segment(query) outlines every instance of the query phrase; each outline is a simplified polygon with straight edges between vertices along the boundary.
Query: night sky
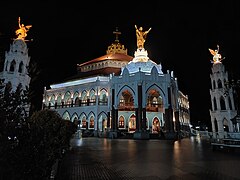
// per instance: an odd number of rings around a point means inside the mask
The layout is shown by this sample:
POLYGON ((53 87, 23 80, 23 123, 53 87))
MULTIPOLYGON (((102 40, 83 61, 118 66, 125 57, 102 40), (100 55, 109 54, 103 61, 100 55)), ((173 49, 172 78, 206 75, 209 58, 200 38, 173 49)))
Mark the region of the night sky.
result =
POLYGON ((229 76, 240 80, 240 60, 239 56, 240 44, 240 1, 236 0, 230 0, 220 1, 216 0, 202 1, 159 1, 155 0, 141 1, 101 1, 94 0, 90 1, 67 1, 62 4, 57 1, 51 1, 47 2, 41 1, 22 4, 5 3, 0 5, 0 41, 1 49, 4 47, 8 48, 12 38, 15 38, 15 31, 18 27, 18 17, 20 16, 23 24, 27 25, 31 24, 32 27, 28 33, 27 39, 33 39, 33 41, 28 43, 31 60, 37 62, 41 68, 43 72, 39 80, 39 89, 52 83, 58 82, 76 74, 76 65, 93 59, 106 54, 107 47, 116 39, 113 33, 117 26, 121 34, 119 38, 120 42, 125 45, 128 50, 128 55, 133 56, 137 47, 136 43, 135 24, 139 27, 142 26, 144 31, 153 28, 149 33, 145 44, 145 48, 148 52, 150 59, 157 63, 161 63, 164 74, 168 70, 173 71, 178 80, 180 90, 185 94, 189 96, 190 106, 191 120, 193 124, 199 121, 208 125, 210 124, 210 119, 209 110, 211 107, 209 88, 210 90, 211 55, 208 48, 217 49, 217 43, 220 47, 220 53, 224 58, 223 63, 229 72, 229 76))

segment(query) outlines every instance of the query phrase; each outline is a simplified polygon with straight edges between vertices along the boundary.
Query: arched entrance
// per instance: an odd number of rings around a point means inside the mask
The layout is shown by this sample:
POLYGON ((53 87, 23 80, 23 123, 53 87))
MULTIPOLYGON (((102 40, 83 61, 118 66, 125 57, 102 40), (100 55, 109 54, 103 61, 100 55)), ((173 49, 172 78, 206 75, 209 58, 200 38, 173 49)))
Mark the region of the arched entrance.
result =
POLYGON ((152 133, 159 133, 160 131, 160 122, 158 118, 156 116, 153 120, 152 127, 152 133))
POLYGON ((225 132, 229 132, 229 128, 227 119, 224 119, 223 122, 223 127, 225 132))
POLYGON ((129 132, 133 133, 134 131, 135 133, 136 127, 136 117, 134 114, 130 116, 132 117, 129 118, 129 132))

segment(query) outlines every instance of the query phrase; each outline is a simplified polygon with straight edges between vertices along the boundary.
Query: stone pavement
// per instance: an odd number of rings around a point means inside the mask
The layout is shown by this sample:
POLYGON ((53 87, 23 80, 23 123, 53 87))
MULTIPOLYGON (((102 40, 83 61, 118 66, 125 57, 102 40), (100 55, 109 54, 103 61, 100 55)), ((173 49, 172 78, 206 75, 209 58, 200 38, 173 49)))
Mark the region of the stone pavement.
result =
POLYGON ((55 179, 58 180, 146 180, 214 180, 235 180, 240 179, 239 164, 240 166, 240 155, 231 155, 218 152, 212 152, 209 145, 193 140, 194 141, 187 139, 180 142, 171 142, 164 140, 128 140, 112 139, 94 138, 90 138, 72 139, 72 148, 58 165, 58 172, 55 179))

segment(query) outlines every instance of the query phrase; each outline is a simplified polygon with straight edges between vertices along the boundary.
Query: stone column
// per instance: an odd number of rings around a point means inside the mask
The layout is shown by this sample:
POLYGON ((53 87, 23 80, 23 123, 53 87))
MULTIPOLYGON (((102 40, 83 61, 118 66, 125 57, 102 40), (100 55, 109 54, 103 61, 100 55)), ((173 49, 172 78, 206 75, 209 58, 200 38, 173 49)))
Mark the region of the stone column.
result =
POLYGON ((143 120, 142 115, 142 97, 143 99, 142 92, 142 85, 138 85, 138 123, 139 121, 138 130, 142 131, 140 130, 142 130, 142 125, 143 127, 142 122, 142 118, 143 120))
POLYGON ((146 125, 147 121, 146 120, 146 108, 141 109, 143 110, 143 117, 142 124, 142 128, 145 132, 146 128, 147 130, 146 125))

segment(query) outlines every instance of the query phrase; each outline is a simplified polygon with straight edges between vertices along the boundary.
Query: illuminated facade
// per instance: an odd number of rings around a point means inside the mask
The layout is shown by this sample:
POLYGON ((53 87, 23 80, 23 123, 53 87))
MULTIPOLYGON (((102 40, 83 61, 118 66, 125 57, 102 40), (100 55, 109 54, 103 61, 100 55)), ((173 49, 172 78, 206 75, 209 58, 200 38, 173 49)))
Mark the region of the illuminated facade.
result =
POLYGON ((188 97, 178 90, 178 86, 177 79, 172 72, 163 73, 161 64, 157 64, 148 57, 148 53, 143 46, 137 48, 135 52, 134 57, 127 55, 127 49, 119 41, 117 36, 121 33, 116 31, 116 40, 108 47, 106 55, 78 65, 78 70, 79 74, 65 82, 51 85, 49 90, 46 89, 43 96, 43 108, 55 109, 64 118, 72 121, 76 120, 80 122, 80 126, 83 130, 87 129, 94 132, 96 136, 118 137, 125 133, 132 134, 134 139, 150 139, 152 134, 157 135, 164 131, 166 138, 174 138, 180 131, 183 126, 189 127, 190 122, 188 97))
POLYGON ((214 51, 209 50, 213 56, 213 60, 212 73, 210 76, 211 80, 211 87, 210 92, 212 108, 210 111, 213 135, 216 138, 223 138, 227 136, 227 133, 235 132, 239 132, 240 131, 240 127, 239 123, 233 123, 233 118, 237 115, 236 104, 235 105, 234 100, 233 89, 228 87, 227 88, 228 77, 228 73, 229 72, 225 71, 225 67, 222 63, 220 58, 215 58, 217 57, 221 57, 221 56, 218 52, 219 49, 214 51))

